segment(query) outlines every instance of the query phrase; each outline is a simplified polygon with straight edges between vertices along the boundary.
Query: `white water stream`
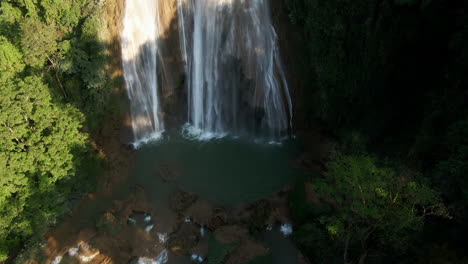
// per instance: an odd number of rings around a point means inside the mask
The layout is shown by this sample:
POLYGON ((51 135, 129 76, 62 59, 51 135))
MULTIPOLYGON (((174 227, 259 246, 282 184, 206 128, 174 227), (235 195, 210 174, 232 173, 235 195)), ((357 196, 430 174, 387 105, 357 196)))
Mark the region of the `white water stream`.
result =
POLYGON ((157 75, 157 58, 158 48, 157 41, 161 33, 159 22, 158 1, 150 0, 128 0, 126 3, 121 40, 124 76, 127 87, 128 95, 131 105, 131 110, 132 124, 134 139, 136 143, 158 137, 164 128, 160 115, 160 102, 157 75))

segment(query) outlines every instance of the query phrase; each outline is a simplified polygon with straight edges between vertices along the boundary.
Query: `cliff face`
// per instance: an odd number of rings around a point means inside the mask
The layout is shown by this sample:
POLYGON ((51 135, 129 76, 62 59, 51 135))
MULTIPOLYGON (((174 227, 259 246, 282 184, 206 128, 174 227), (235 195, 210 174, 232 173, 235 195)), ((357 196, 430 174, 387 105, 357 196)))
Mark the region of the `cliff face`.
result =
POLYGON ((160 102, 162 106, 163 116, 166 129, 170 129, 178 126, 186 122, 187 104, 187 95, 185 82, 184 63, 181 52, 179 36, 179 29, 177 13, 177 0, 159 0, 159 30, 161 33, 158 40, 158 65, 157 69, 158 79, 161 95, 160 102))
POLYGON ((285 0, 270 0, 271 11, 273 23, 278 36, 281 53, 292 99, 293 101, 293 133, 306 129, 305 110, 304 106, 306 99, 303 81, 300 77, 299 73, 300 73, 301 62, 308 60, 302 56, 303 46, 298 35, 294 30, 294 26, 289 19, 287 8, 285 4, 285 0))

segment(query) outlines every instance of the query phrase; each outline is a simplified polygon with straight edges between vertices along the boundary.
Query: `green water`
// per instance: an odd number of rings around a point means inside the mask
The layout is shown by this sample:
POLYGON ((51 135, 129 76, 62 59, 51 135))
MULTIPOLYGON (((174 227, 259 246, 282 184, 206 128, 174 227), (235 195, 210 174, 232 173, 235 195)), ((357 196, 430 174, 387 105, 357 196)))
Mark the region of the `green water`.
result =
POLYGON ((282 189, 285 185, 293 183, 295 174, 289 165, 297 152, 293 141, 284 141, 281 145, 262 143, 256 143, 248 139, 221 139, 204 142, 187 139, 175 132, 164 134, 164 138, 156 142, 145 145, 137 150, 136 167, 132 181, 143 186, 158 200, 162 199, 176 187, 196 193, 203 199, 228 206, 243 202, 247 202, 266 197, 271 194, 282 189), (157 173, 157 167, 167 164, 179 173, 174 182, 164 183, 157 173))

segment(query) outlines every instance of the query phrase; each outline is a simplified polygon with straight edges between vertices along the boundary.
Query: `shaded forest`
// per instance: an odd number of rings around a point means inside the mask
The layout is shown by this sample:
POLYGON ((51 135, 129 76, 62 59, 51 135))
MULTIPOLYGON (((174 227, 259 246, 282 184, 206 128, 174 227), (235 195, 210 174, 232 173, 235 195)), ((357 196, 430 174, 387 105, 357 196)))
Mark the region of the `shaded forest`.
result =
POLYGON ((297 185, 291 205, 296 221, 301 227, 295 234, 295 239, 315 263, 467 263, 465 249, 467 233, 468 182, 465 174, 468 170, 468 109, 467 105, 468 85, 468 11, 466 1, 410 0, 376 0, 370 1, 326 0, 286 0, 289 18, 293 25, 294 35, 301 44, 299 65, 302 89, 307 94, 305 123, 320 123, 336 136, 339 143, 331 157, 324 175, 311 175, 304 183, 312 185, 320 200, 316 206, 305 203, 303 183, 297 185))

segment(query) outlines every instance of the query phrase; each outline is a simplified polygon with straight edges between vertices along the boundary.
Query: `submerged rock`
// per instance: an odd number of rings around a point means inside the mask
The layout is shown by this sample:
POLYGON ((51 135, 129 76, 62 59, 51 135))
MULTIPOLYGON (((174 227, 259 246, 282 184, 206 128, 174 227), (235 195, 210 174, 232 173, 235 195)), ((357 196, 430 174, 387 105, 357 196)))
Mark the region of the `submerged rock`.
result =
POLYGON ((165 164, 161 165, 156 168, 156 172, 163 181, 164 182, 172 182, 176 180, 179 176, 180 174, 179 169, 173 166, 171 166, 168 164, 165 164))
POLYGON ((259 232, 265 230, 268 225, 268 221, 270 217, 272 211, 272 207, 270 201, 265 199, 263 199, 249 204, 238 206, 235 210, 235 216, 234 220, 237 222, 242 223, 249 226, 249 230, 252 232, 259 232))
POLYGON ((197 195, 179 189, 176 192, 171 195, 169 204, 171 209, 180 214, 181 214, 188 208, 198 199, 197 195))

